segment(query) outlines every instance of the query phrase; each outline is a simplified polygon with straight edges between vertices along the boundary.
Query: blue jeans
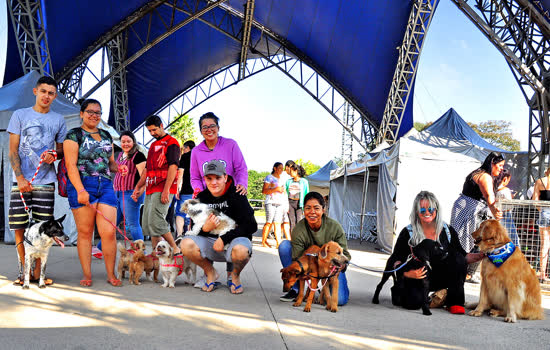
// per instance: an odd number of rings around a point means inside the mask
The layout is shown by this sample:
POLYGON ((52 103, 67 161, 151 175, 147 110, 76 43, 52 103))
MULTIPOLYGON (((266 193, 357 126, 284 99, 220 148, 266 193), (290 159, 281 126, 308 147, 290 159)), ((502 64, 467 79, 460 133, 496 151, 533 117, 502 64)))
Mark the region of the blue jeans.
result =
POLYGON ((519 238, 514 220, 513 219, 510 211, 505 211, 502 220, 501 218, 501 223, 507 230, 509 234, 509 236, 513 243, 518 247, 520 247, 520 243, 519 238))
MULTIPOLYGON (((145 195, 143 193, 136 203, 131 197, 133 190, 126 191, 115 191, 118 202, 117 209, 117 226, 121 223, 125 215, 126 236, 127 234, 128 239, 135 240, 142 239, 144 238, 142 229, 140 223, 140 208, 144 201, 145 195), (124 194, 124 203, 123 200, 123 192, 124 194)), ((97 248, 101 250, 101 240, 97 243, 97 248)))
MULTIPOLYGON (((278 250, 280 259, 283 267, 289 266, 292 262, 292 246, 291 241, 283 240, 279 246, 278 250)), ((346 276, 344 272, 340 272, 339 276, 338 305, 341 306, 347 304, 349 297, 349 290, 346 276)), ((292 288, 297 292, 299 288, 298 281, 292 288)))

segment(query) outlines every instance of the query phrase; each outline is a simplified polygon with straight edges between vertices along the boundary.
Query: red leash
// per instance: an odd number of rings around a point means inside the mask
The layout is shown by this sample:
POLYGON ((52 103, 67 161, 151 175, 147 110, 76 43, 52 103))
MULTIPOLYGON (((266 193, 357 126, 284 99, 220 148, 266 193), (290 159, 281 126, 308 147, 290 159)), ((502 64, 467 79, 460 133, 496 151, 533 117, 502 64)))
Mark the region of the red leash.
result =
POLYGON ((126 244, 126 241, 130 242, 130 246, 132 249, 136 249, 132 241, 127 238, 126 233, 122 231, 98 209, 90 205, 88 205, 92 208, 99 214, 109 223, 124 237, 126 244))
MULTIPOLYGON (((32 184, 36 177, 39 171, 44 160, 44 158, 40 158, 40 160, 36 170, 32 178, 29 182, 29 185, 32 184)), ((29 216, 29 223, 30 221, 30 213, 22 192, 20 190, 20 197, 24 205, 25 210, 29 216)), ((57 154, 56 150, 51 149, 53 150, 47 150, 46 153, 53 155, 54 159, 54 161, 57 160, 57 154)))

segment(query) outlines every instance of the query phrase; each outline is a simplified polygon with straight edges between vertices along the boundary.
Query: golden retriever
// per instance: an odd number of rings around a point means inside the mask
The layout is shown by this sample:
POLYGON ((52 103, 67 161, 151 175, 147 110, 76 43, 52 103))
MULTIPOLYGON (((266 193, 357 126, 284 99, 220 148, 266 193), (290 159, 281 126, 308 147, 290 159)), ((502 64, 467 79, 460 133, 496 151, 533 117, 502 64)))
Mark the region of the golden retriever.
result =
MULTIPOLYGON (((531 268, 520 249, 516 248, 500 267, 496 267, 487 256, 483 259, 481 271, 481 286, 480 297, 478 305, 469 315, 478 317, 482 315, 485 310, 491 309, 489 314, 494 317, 504 316, 504 322, 516 322, 517 318, 533 320, 544 319, 544 313, 541 304, 541 289, 535 271, 531 268)), ((485 220, 472 235, 480 250, 487 255, 511 242, 504 227, 496 220, 485 220)))

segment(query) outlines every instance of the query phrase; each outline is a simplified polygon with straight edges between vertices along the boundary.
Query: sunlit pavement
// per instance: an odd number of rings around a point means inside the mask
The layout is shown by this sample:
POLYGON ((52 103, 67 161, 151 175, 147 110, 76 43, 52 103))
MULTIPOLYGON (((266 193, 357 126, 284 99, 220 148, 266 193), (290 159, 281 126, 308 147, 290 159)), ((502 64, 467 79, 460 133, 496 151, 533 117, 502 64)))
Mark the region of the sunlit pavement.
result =
MULTIPOLYGON (((107 284, 103 261, 92 258, 93 284, 91 288, 79 287, 81 272, 76 247, 52 247, 48 264, 48 277, 53 278, 56 284, 41 290, 33 283, 28 291, 11 284, 16 275, 16 253, 13 245, 0 245, 0 333, 3 349, 172 349, 176 348, 189 349, 399 349, 452 349, 499 348, 549 349, 550 344, 550 321, 520 321, 516 324, 505 324, 502 318, 492 318, 486 315, 480 318, 463 315, 452 315, 443 309, 433 310, 433 316, 423 316, 420 310, 410 311, 393 307, 390 301, 389 289, 392 283, 388 282, 382 292, 379 305, 371 304, 371 298, 381 274, 350 267, 347 271, 351 294, 349 303, 336 313, 329 312, 319 305, 314 305, 311 313, 303 313, 303 307, 295 308, 289 303, 279 302, 282 289, 279 271, 281 267, 276 250, 259 247, 259 237, 255 237, 253 258, 241 275, 245 294, 233 296, 225 285, 225 264, 215 263, 223 285, 211 293, 205 293, 183 282, 183 276, 178 277, 175 289, 165 289, 143 277, 141 286, 130 285, 126 279, 122 288, 116 288, 107 284)), ((361 249, 351 249, 354 264, 376 269, 383 269, 387 255, 366 250, 358 244, 350 244, 361 249)), ((479 291, 479 285, 466 284, 467 302, 475 302, 479 291)), ((544 304, 549 319, 550 297, 544 296, 544 304)))

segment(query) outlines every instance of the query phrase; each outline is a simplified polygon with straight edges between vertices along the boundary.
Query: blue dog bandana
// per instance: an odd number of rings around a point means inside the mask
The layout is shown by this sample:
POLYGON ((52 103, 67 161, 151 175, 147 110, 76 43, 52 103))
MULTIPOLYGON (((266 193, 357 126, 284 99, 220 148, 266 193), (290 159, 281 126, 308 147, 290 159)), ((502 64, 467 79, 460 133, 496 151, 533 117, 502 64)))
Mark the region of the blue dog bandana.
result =
POLYGON ((515 245, 511 242, 510 242, 505 245, 495 250, 491 253, 486 254, 488 258, 497 268, 499 267, 512 255, 515 250, 515 245))

